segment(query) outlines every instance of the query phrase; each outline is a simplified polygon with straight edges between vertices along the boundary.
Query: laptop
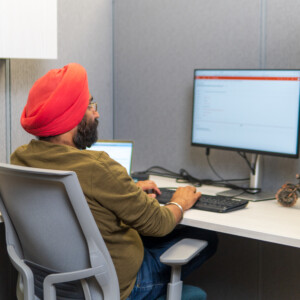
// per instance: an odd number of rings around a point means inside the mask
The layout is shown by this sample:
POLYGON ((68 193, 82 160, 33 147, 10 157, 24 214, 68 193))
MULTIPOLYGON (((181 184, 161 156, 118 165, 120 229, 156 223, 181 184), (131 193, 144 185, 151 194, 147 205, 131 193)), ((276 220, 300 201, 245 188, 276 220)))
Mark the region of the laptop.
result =
POLYGON ((131 174, 132 159, 133 147, 133 141, 117 140, 99 140, 93 144, 90 148, 87 148, 87 150, 101 151, 105 151, 110 157, 125 167, 129 175, 131 174))

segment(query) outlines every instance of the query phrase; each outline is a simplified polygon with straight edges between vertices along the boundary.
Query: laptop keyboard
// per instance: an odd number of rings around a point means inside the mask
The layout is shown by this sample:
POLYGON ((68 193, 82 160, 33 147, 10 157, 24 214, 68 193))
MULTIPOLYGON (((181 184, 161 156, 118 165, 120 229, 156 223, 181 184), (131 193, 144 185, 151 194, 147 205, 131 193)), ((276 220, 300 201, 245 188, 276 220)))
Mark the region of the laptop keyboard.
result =
MULTIPOLYGON (((200 198, 194 205, 192 208, 202 210, 221 213, 228 212, 236 210, 243 208, 248 204, 248 200, 233 199, 232 197, 217 195, 208 195, 202 194, 200 198)), ((161 204, 165 204, 170 201, 175 191, 170 189, 164 188, 159 188, 162 194, 157 196, 157 199, 161 204)))

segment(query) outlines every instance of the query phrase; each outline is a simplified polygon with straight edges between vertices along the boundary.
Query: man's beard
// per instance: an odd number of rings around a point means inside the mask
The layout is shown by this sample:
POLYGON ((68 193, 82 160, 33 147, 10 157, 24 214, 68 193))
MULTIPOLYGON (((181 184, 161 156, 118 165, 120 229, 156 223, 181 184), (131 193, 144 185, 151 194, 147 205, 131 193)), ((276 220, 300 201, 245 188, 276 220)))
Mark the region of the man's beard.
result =
POLYGON ((84 116, 82 120, 78 125, 77 130, 77 132, 73 138, 73 141, 77 149, 85 149, 90 146, 97 141, 98 137, 97 127, 98 125, 98 120, 96 119, 92 121, 88 121, 86 116, 84 116))

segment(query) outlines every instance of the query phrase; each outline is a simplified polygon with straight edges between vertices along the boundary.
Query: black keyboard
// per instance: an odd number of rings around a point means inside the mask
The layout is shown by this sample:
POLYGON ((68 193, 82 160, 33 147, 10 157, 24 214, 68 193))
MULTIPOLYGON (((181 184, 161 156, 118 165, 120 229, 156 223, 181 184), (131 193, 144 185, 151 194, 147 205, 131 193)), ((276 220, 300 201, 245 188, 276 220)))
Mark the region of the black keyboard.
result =
MULTIPOLYGON (((221 213, 228 212, 240 209, 246 207, 249 201, 245 200, 235 199, 231 197, 226 196, 214 195, 215 196, 202 194, 199 200, 194 204, 193 208, 196 209, 208 211, 221 213)), ((162 204, 165 204, 170 201, 175 191, 170 189, 160 188, 162 194, 157 196, 157 200, 162 204)))

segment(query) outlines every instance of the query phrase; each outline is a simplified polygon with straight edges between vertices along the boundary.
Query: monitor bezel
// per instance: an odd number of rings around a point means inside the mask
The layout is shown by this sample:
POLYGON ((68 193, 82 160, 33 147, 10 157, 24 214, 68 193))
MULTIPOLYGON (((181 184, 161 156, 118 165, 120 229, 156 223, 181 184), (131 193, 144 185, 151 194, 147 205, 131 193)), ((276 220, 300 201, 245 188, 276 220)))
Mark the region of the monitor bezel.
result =
MULTIPOLYGON (((300 120, 300 104, 298 110, 298 123, 297 138, 297 142, 296 153, 294 154, 289 153, 275 152, 259 150, 250 149, 246 148, 232 147, 215 145, 196 142, 193 142, 194 122, 194 118, 195 96, 195 79, 196 71, 299 71, 300 73, 300 69, 216 69, 198 68, 194 69, 193 84, 193 94, 192 113, 192 117, 191 140, 191 145, 198 147, 209 148, 229 151, 244 152, 255 154, 258 154, 274 156, 290 158, 299 158, 299 142, 300 120)), ((300 101, 300 92, 299 94, 299 103, 300 101)))

